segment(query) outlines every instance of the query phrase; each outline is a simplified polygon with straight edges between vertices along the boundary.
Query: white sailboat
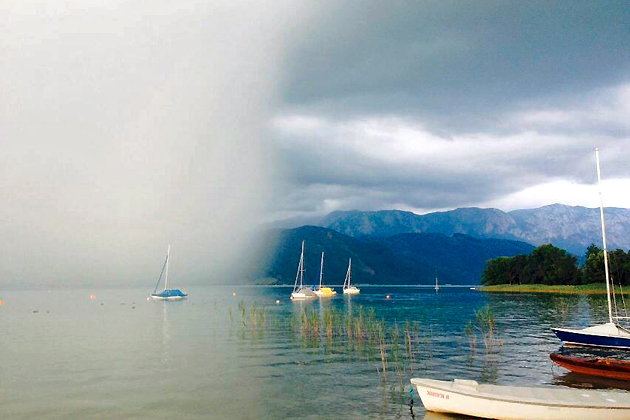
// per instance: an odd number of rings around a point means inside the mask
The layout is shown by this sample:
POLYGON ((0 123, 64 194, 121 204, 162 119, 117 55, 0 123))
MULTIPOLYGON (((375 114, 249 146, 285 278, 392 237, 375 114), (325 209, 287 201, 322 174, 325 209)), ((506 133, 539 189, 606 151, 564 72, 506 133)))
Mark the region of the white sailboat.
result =
POLYGON ((304 265, 304 241, 302 241, 302 245, 300 258, 297 271, 296 278, 293 291, 291 294, 291 300, 304 300, 311 299, 316 297, 315 293, 310 288, 303 285, 304 265))
POLYGON ((149 296, 155 300, 180 300, 186 298, 187 294, 183 292, 179 289, 168 289, 168 271, 170 256, 170 244, 167 250, 167 254, 162 270, 155 287, 154 292, 149 296), (157 292, 158 287, 163 274, 165 274, 165 279, 164 288, 161 292, 157 292))
POLYGON ((320 269, 319 278, 319 285, 317 289, 313 292, 318 296, 321 297, 330 297, 336 294, 336 292, 332 288, 323 286, 322 282, 323 280, 323 270, 324 256, 324 252, 322 252, 321 255, 320 269))
POLYGON ((609 321, 608 323, 593 326, 582 329, 577 329, 551 328, 560 340, 567 344, 590 346, 630 349, 630 331, 620 326, 617 321, 628 318, 624 317, 613 316, 613 309, 611 285, 611 280, 609 274, 608 254, 607 249, 603 201, 601 187, 601 174, 599 158, 599 149, 595 149, 596 157, 597 176, 599 189, 600 207, 600 214, 602 235, 606 285, 609 321))
POLYGON ((343 286, 343 293, 346 294, 352 295, 353 294, 359 294, 361 290, 356 287, 351 285, 351 259, 350 257, 348 267, 346 275, 343 286))
POLYGON ((437 271, 436 270, 435 283, 435 290, 436 292, 439 291, 438 279, 437 275, 437 271))

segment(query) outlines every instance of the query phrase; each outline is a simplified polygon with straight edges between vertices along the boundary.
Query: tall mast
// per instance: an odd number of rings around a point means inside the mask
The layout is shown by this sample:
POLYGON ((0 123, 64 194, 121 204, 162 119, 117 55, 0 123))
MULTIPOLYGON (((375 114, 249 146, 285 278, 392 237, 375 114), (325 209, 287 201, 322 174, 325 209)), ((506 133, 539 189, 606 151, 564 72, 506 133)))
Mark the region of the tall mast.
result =
POLYGON ((304 250, 305 242, 303 239, 302 244, 301 253, 299 269, 300 283, 300 288, 302 288, 303 284, 304 263, 304 250))
POLYGON ((170 243, 168 246, 167 252, 166 265, 165 282, 165 286, 164 290, 168 289, 167 288, 168 278, 168 268, 170 253, 170 243))
POLYGON ((322 285, 323 271, 324 253, 325 252, 322 252, 321 257, 320 268, 319 283, 319 287, 321 290, 322 285))
POLYGON ((609 271, 607 249, 604 215, 603 198, 602 194, 601 181, 601 174, 599 158, 599 149, 595 148, 596 156, 597 174, 599 191, 600 207, 600 213, 602 234, 603 244, 604 260, 605 268, 605 274, 607 293, 609 320, 610 323, 613 323, 612 310, 611 292, 609 275, 609 271))
POLYGON ((349 263, 347 275, 347 287, 350 287, 351 281, 351 258, 349 258, 349 263))

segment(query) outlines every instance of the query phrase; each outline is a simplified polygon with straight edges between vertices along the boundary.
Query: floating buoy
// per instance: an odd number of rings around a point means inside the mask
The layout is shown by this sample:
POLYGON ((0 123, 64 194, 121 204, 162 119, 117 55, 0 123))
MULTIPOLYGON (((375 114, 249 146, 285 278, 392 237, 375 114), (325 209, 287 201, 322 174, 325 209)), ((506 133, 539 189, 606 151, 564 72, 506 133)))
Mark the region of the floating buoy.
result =
POLYGON ((279 304, 280 302, 280 300, 276 300, 276 304, 279 304))
POLYGON ((231 294, 233 295, 231 296, 236 297, 236 293, 235 292, 231 294))
POLYGON ((145 300, 149 301, 150 299, 150 297, 146 297, 148 298, 145 300))
POLYGON ((1 298, 0 300, 0 305, 1 307, 4 303, 4 302, 1 298))
POLYGON ((94 300, 95 299, 95 295, 94 294, 90 294, 89 297, 90 300, 94 300))
POLYGON ((389 299, 392 297, 390 295, 386 295, 386 299, 390 300, 389 299))

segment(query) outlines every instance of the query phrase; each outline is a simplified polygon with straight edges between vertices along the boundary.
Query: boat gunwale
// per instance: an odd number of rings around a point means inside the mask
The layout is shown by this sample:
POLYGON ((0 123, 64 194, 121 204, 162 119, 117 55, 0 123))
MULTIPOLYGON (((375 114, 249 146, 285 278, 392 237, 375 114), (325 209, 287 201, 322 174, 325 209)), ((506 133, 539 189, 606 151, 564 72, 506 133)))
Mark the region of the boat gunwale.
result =
MULTIPOLYGON (((606 337, 618 339, 629 340, 630 342, 630 336, 613 335, 607 334, 599 334, 586 332, 582 332, 583 330, 576 329, 558 328, 551 328, 553 332, 558 331, 581 335, 585 335, 595 337, 606 337)), ((624 331, 626 330, 622 328, 624 331)))
POLYGON ((588 347, 607 348, 628 350, 630 347, 630 337, 621 336, 619 335, 597 334, 586 332, 581 332, 584 330, 579 330, 560 328, 551 328, 554 333, 563 343, 565 345, 569 346, 588 347), (556 331, 558 331, 579 336, 595 338, 606 338, 626 341, 626 344, 618 345, 595 343, 589 343, 582 341, 579 342, 575 341, 565 340, 559 337, 556 331))
POLYGON ((553 362, 560 363, 573 364, 577 366, 597 368, 601 370, 607 370, 622 369, 626 372, 630 373, 630 361, 611 359, 604 357, 591 357, 567 356, 563 354, 556 353, 552 353, 548 356, 553 362))
MULTIPOLYGON (((624 406, 588 405, 552 403, 540 402, 540 400, 533 400, 528 398, 524 398, 519 400, 494 397, 490 396, 486 396, 480 393, 476 394, 472 394, 460 391, 459 389, 455 390, 432 385, 427 385, 419 378, 412 378, 411 382, 416 388, 416 392, 419 384, 425 387, 445 392, 449 392, 473 398, 516 404, 525 404, 549 407, 568 408, 591 409, 618 410, 630 410, 630 401, 624 406)), ((511 388, 540 389, 555 389, 552 387, 513 387, 511 388)), ((430 380, 450 384, 453 386, 455 382, 449 381, 444 381, 430 380)), ((613 391, 610 393, 620 393, 617 391, 613 391)), ((571 390, 571 388, 562 388, 564 389, 571 390)), ((598 391, 602 393, 607 391, 598 391)), ((490 385, 495 386, 501 387, 498 385, 490 385)), ((583 391, 586 392, 594 392, 592 391, 583 391)), ((630 392, 626 394, 630 396, 630 392)), ((419 396, 422 400, 422 395, 419 396)))

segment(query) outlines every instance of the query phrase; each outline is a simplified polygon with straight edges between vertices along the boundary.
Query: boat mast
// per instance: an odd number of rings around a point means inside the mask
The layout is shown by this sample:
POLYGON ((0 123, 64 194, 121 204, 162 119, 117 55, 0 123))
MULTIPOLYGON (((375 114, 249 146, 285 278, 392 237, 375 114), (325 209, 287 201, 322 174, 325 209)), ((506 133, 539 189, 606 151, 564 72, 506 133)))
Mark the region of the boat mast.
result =
POLYGON ((321 257, 320 268, 319 283, 319 287, 321 290, 322 284, 323 272, 324 254, 324 252, 322 252, 321 257))
POLYGON ((168 268, 170 252, 170 243, 168 246, 167 253, 166 264, 165 281, 165 285, 164 290, 168 289, 167 288, 168 278, 168 268))
POLYGON ((598 181, 599 193, 601 226, 602 232, 603 246, 604 258, 605 270, 605 274, 607 293, 609 320, 610 323, 613 323, 612 310, 612 306, 609 273, 607 250, 606 236, 605 229, 604 212, 602 191, 601 184, 601 174, 599 158, 599 149, 597 148, 595 149, 596 155, 597 175, 598 181))
POLYGON ((344 282, 344 288, 348 288, 350 287, 351 277, 351 258, 349 258, 349 264, 347 272, 345 281, 344 282))
POLYGON ((303 280, 304 264, 303 259, 304 261, 304 246, 305 242, 303 239, 302 243, 300 259, 299 261, 298 268, 296 275, 296 281, 294 287, 294 291, 299 290, 303 287, 303 280), (297 285, 299 280, 299 287, 298 289, 297 285))

